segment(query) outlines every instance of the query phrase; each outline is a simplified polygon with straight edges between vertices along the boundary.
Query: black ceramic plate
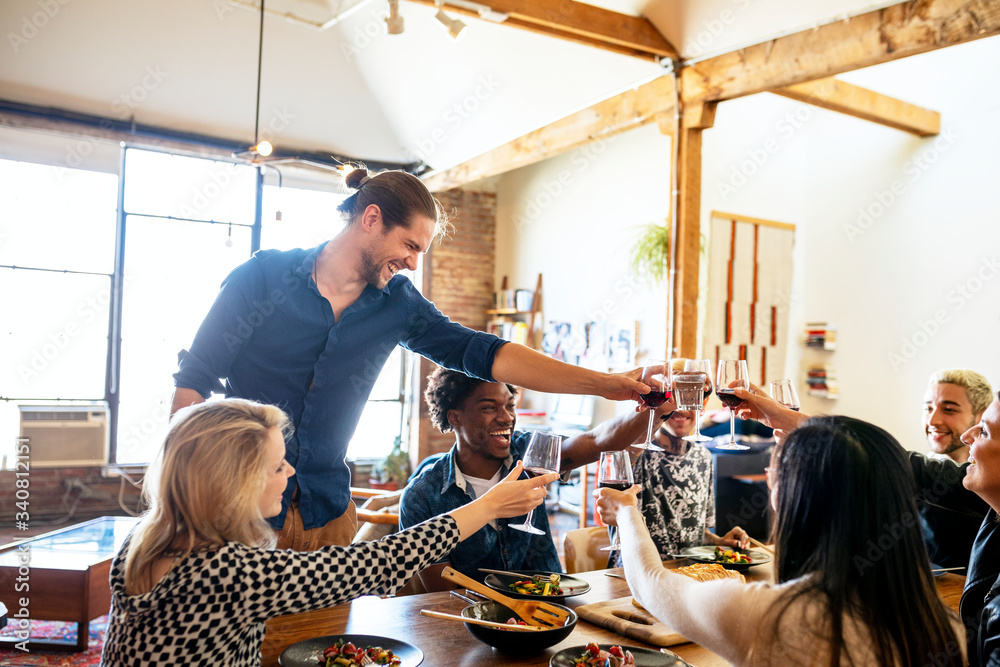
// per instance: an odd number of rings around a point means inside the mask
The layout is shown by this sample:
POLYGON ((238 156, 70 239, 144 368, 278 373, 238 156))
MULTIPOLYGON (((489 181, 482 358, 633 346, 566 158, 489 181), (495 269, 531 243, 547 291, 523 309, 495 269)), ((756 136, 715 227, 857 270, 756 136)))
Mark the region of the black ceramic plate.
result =
MULTIPOLYGON (((636 667, 686 667, 687 663, 672 652, 663 653, 659 650, 623 645, 619 645, 623 650, 628 650, 633 654, 636 667)), ((586 650, 586 645, 565 649, 553 655, 549 663, 550 667, 574 667, 574 660, 583 655, 586 650)), ((599 644, 600 648, 607 651, 613 644, 599 644)))
POLYGON ((420 649, 410 644, 390 638, 369 635, 345 634, 318 637, 296 643, 285 649, 281 654, 278 661, 282 667, 319 667, 322 654, 325 649, 333 645, 340 639, 353 643, 359 647, 378 646, 390 650, 402 660, 401 667, 416 667, 423 662, 424 655, 420 649))
POLYGON ((685 557, 700 563, 718 563, 728 569, 741 570, 745 570, 753 566, 763 564, 771 561, 771 555, 763 550, 740 550, 740 552, 748 555, 753 561, 749 563, 729 563, 717 561, 714 554, 715 546, 711 545, 698 546, 683 548, 678 555, 685 557))
POLYGON ((519 599, 554 600, 558 600, 587 593, 591 587, 588 582, 566 575, 560 574, 560 588, 564 590, 562 594, 545 596, 519 593, 509 588, 509 584, 515 583, 520 580, 528 579, 536 574, 546 577, 553 573, 528 570, 511 570, 514 572, 525 575, 519 579, 515 577, 506 575, 488 574, 485 578, 484 582, 487 586, 512 598, 519 599))

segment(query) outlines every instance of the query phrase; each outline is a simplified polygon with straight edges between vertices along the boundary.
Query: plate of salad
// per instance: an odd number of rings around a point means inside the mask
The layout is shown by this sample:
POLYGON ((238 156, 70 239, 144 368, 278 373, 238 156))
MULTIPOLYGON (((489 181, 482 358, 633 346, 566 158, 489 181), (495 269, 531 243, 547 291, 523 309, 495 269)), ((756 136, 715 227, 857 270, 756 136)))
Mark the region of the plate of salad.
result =
POLYGON ((558 600, 587 593, 591 588, 588 582, 564 574, 548 572, 541 572, 529 570, 513 570, 518 576, 494 574, 488 574, 483 581, 487 586, 510 597, 520 599, 541 599, 558 600))
POLYGON ((551 657, 549 664, 551 667, 685 667, 689 664, 672 652, 639 647, 592 643, 582 646, 572 647, 560 651, 551 657))
POLYGON ((701 563, 717 563, 728 569, 743 570, 753 566, 763 564, 771 561, 771 555, 764 550, 745 550, 733 549, 711 545, 704 545, 685 548, 679 551, 679 555, 701 563))
POLYGON ((292 644, 281 653, 278 662, 283 667, 359 667, 363 665, 389 665, 395 667, 416 667, 423 662, 424 654, 419 648, 405 642, 390 638, 370 635, 348 634, 317 637, 292 644))

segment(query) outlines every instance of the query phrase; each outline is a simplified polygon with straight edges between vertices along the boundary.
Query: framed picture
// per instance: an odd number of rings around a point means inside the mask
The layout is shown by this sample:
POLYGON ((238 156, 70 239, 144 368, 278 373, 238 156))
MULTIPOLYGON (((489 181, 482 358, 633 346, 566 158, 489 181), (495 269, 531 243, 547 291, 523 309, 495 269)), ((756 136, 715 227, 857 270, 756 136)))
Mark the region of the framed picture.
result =
POLYGON ((611 322, 607 323, 607 346, 610 371, 617 372, 629 370, 636 366, 636 330, 635 321, 626 323, 622 322, 617 323, 611 322))

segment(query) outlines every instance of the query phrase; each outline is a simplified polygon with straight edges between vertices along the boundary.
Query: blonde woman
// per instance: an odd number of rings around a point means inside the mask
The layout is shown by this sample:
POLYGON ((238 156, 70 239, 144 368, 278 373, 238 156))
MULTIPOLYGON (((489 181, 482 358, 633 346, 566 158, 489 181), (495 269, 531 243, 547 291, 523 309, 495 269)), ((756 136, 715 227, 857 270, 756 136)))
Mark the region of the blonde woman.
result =
POLYGON ((290 422, 280 409, 239 398, 195 405, 179 411, 163 445, 157 479, 144 490, 151 507, 115 557, 111 573, 112 605, 102 662, 107 667, 144 664, 258 666, 265 621, 274 616, 327 607, 364 595, 393 593, 423 567, 449 553, 460 542, 494 519, 522 515, 545 500, 545 486, 559 477, 555 473, 528 480, 516 480, 522 469, 519 463, 505 480, 475 501, 382 540, 309 552, 274 550, 275 535, 265 519, 280 512, 282 494, 294 469, 285 459, 285 440, 290 422))

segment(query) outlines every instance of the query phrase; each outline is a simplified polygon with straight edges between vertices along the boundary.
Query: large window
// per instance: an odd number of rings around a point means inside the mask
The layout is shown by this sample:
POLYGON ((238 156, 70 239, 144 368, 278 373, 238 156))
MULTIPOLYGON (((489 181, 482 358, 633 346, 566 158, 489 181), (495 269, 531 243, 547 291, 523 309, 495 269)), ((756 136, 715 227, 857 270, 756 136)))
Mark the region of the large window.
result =
MULTIPOLYGON (((9 307, 0 310, 0 330, 6 352, 0 365, 0 455, 11 453, 18 428, 19 403, 108 402, 117 413, 117 431, 112 434, 116 463, 150 462, 165 435, 178 351, 187 348, 226 274, 252 254, 257 197, 261 196, 260 247, 268 248, 312 247, 332 238, 343 228, 336 208, 344 196, 327 191, 261 185, 253 166, 127 148, 123 178, 124 211, 119 228, 116 206, 120 183, 117 175, 0 160, 0 181, 9 186, 3 199, 7 214, 0 217, 0 286, 9 307), (119 330, 115 297, 116 246, 121 241, 121 298, 119 330)), ((382 457, 389 451, 395 438, 405 433, 405 369, 411 355, 398 348, 389 358, 377 382, 347 454, 351 458, 382 457)))
POLYGON ((116 206, 118 179, 115 175, 11 161, 0 161, 0 180, 4 185, 4 214, 0 216, 0 292, 5 306, 0 309, 0 336, 3 340, 0 367, 0 427, 0 456, 11 457, 19 425, 18 405, 75 401, 92 402, 104 400, 108 342, 109 309, 114 262, 116 206))
POLYGON ((125 213, 124 281, 121 334, 121 375, 117 448, 117 463, 138 463, 150 461, 166 434, 178 351, 187 348, 226 275, 251 255, 251 231, 255 218, 256 170, 251 166, 131 149, 126 152, 124 189, 125 213))

